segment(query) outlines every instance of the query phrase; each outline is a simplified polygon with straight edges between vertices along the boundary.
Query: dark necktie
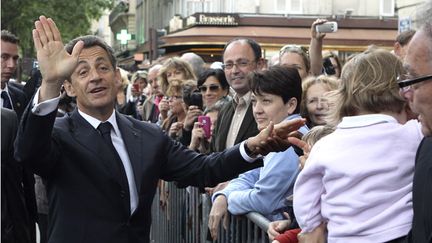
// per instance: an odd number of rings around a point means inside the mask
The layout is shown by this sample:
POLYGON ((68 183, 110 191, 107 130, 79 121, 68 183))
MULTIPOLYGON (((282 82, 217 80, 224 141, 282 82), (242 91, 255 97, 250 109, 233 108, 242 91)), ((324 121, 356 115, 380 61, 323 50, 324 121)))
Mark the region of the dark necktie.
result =
POLYGON ((10 99, 6 91, 2 91, 1 93, 1 97, 3 100, 3 107, 5 108, 12 109, 12 107, 10 99))
POLYGON ((111 123, 107 122, 104 122, 100 123, 97 129, 98 129, 103 138, 115 157, 116 163, 117 161, 116 165, 118 168, 117 172, 120 172, 120 175, 122 183, 127 183, 123 185, 127 186, 126 187, 126 190, 128 190, 128 185, 127 178, 123 164, 119 155, 112 142, 111 137, 111 131, 112 127, 111 123))

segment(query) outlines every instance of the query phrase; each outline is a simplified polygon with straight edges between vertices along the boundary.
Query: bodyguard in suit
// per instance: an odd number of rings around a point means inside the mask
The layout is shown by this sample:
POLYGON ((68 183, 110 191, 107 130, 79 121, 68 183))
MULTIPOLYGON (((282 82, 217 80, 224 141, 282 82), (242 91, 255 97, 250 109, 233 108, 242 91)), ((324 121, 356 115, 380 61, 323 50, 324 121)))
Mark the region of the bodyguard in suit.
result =
POLYGON ((15 73, 17 68, 17 64, 19 57, 18 53, 18 49, 19 39, 13 34, 6 30, 2 30, 1 33, 1 107, 7 108, 15 111, 19 120, 23 112, 27 103, 27 99, 25 94, 22 89, 22 85, 9 81, 15 73))
POLYGON ((275 147, 279 150, 286 149, 289 144, 283 139, 287 133, 298 129, 305 121, 300 120, 266 128, 258 135, 224 152, 205 156, 190 150, 166 136, 156 125, 136 120, 114 111, 115 97, 120 85, 120 75, 112 49, 96 36, 84 36, 73 40, 64 48, 60 34, 53 20, 42 16, 36 21, 33 37, 43 79, 42 84, 24 115, 19 128, 15 151, 15 157, 20 161, 47 180, 47 189, 49 201, 49 242, 73 243, 80 242, 98 243, 149 242, 149 232, 151 221, 151 205, 159 178, 169 181, 179 181, 183 184, 202 187, 214 185, 220 181, 226 180, 241 172, 262 165, 247 155, 258 153, 265 154, 275 147), (62 83, 69 96, 75 96, 77 101, 77 109, 69 115, 56 120, 56 109, 62 83))
MULTIPOLYGON (((33 207, 28 204, 29 197, 28 190, 34 191, 33 184, 29 184, 24 170, 22 166, 13 159, 13 143, 16 135, 18 124, 17 116, 15 112, 9 109, 1 108, 1 243, 26 243, 35 242, 35 222, 33 217, 35 212, 33 207)), ((34 201, 34 192, 33 199, 34 201)))

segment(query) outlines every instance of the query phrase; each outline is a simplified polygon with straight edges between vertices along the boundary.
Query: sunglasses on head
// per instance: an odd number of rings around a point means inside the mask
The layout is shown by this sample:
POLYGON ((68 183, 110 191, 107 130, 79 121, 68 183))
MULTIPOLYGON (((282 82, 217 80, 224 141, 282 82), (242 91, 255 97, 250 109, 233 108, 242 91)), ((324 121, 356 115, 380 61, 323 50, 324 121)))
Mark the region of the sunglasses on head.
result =
POLYGON ((203 85, 199 87, 199 90, 202 92, 206 92, 208 88, 211 92, 212 90, 213 92, 219 90, 220 86, 218 85, 211 85, 207 86, 203 85))

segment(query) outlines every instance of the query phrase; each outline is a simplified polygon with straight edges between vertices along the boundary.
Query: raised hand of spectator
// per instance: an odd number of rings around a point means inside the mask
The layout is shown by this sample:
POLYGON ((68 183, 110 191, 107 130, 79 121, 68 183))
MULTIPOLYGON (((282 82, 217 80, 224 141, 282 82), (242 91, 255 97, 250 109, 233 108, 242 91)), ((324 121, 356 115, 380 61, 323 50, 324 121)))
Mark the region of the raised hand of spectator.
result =
POLYGON ((300 163, 300 169, 303 169, 306 161, 309 155, 311 148, 311 146, 305 142, 295 137, 289 137, 288 140, 290 143, 298 147, 303 150, 303 154, 305 155, 299 157, 300 163))
POLYGON ((311 38, 321 40, 325 37, 325 33, 320 33, 316 31, 316 26, 327 22, 327 20, 325 19, 318 19, 314 21, 311 26, 311 38))
POLYGON ((168 134, 170 137, 175 138, 178 136, 179 130, 180 132, 183 128, 183 122, 174 122, 170 127, 168 134))
POLYGON ((209 215, 209 219, 208 226, 213 240, 217 240, 218 231, 221 220, 223 220, 223 226, 226 230, 228 226, 228 220, 227 201, 226 197, 224 195, 221 195, 217 196, 214 202, 209 215))
POLYGON ((311 73, 316 76, 321 74, 322 66, 322 51, 323 39, 325 36, 325 34, 317 32, 316 30, 316 26, 324 23, 328 21, 325 19, 317 19, 312 23, 311 28, 311 40, 310 45, 309 52, 311 67, 311 73))
POLYGON ((201 116, 203 112, 202 111, 198 106, 194 106, 192 105, 190 106, 189 106, 187 111, 186 113, 186 117, 184 123, 184 129, 188 131, 189 131, 193 128, 194 124, 200 114, 201 116))
POLYGON ((201 142, 204 137, 204 131, 202 127, 201 128, 202 124, 199 122, 195 122, 192 131, 191 141, 189 147, 189 148, 193 150, 197 150, 198 149, 201 142))
POLYGON ((159 103, 158 108, 159 109, 162 120, 166 119, 168 115, 169 107, 168 99, 165 97, 161 99, 159 103))

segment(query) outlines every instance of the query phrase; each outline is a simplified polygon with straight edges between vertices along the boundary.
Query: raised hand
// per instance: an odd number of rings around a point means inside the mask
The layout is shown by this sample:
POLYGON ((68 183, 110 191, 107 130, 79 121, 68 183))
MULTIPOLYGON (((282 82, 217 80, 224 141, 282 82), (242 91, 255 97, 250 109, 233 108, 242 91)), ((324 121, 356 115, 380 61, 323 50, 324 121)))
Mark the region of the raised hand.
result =
POLYGON ((273 135, 277 136, 282 139, 288 138, 288 137, 293 135, 293 132, 297 131, 297 130, 305 124, 306 120, 303 118, 292 119, 294 120, 285 121, 281 122, 275 125, 274 124, 274 128, 273 135))
POLYGON ((284 121, 274 126, 272 122, 264 129, 257 135, 248 139, 246 145, 253 154, 251 155, 255 155, 259 154, 262 155, 266 155, 271 152, 277 152, 284 151, 290 147, 291 145, 286 138, 294 136, 298 138, 299 134, 297 131, 300 127, 304 125, 305 119, 300 118, 287 121, 284 121))
POLYGON ((84 43, 81 41, 76 44, 73 49, 72 54, 67 53, 64 48, 60 33, 54 21, 50 18, 47 19, 45 16, 40 16, 39 20, 35 21, 35 28, 32 33, 34 43, 37 53, 37 57, 43 80, 41 86, 40 101, 42 101, 59 96, 62 83, 71 76, 72 73, 75 69, 78 63, 78 58, 80 53, 83 48, 84 43))
POLYGON ((320 33, 316 31, 316 26, 324 23, 328 21, 325 19, 316 19, 311 26, 311 37, 314 39, 318 39, 320 40, 324 38, 325 37, 325 33, 320 33))
POLYGON ((311 148, 311 146, 305 142, 296 137, 289 137, 288 140, 290 143, 298 147, 303 150, 303 154, 305 155, 299 157, 300 169, 303 169, 306 161, 309 155, 311 148))

